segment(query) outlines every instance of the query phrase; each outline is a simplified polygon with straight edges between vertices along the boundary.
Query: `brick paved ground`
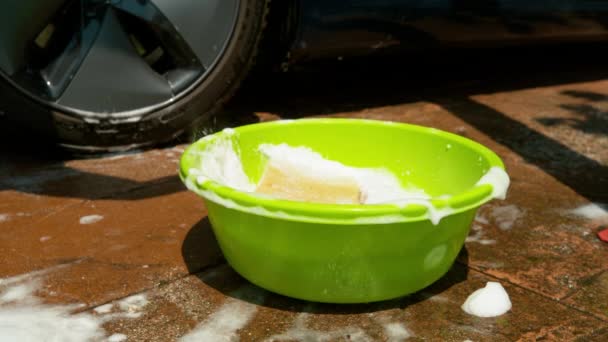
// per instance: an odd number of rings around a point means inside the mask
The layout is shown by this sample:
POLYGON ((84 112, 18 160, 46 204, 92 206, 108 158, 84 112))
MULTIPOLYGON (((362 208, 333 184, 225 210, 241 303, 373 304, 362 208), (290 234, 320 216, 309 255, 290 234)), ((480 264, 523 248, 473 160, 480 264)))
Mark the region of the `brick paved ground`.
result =
POLYGON ((317 116, 365 118, 413 123, 455 132, 489 146, 503 158, 513 181, 506 201, 494 201, 482 207, 465 246, 451 272, 425 291, 398 300, 366 305, 342 306, 309 303, 274 295, 249 285, 225 264, 207 220, 203 201, 183 188, 175 172, 184 144, 126 154, 83 159, 52 156, 19 139, 20 133, 4 132, 0 151, 0 317, 12 317, 22 310, 42 318, 41 312, 72 313, 88 321, 100 325, 96 333, 116 339, 167 341, 195 332, 212 340, 239 338, 243 340, 404 340, 487 341, 510 340, 608 340, 608 245, 596 237, 597 230, 608 225, 608 71, 597 56, 590 61, 577 53, 554 61, 546 55, 537 53, 514 62, 498 56, 441 63, 435 68, 434 61, 392 72, 396 61, 375 71, 362 71, 359 65, 330 64, 304 68, 249 85, 228 109, 234 116, 217 125, 236 125, 252 121, 317 116), (505 286, 513 302, 512 312, 497 318, 478 318, 465 314, 459 307, 470 293, 489 281, 499 281, 505 286), (526 67, 513 66, 529 57, 533 61, 526 67))

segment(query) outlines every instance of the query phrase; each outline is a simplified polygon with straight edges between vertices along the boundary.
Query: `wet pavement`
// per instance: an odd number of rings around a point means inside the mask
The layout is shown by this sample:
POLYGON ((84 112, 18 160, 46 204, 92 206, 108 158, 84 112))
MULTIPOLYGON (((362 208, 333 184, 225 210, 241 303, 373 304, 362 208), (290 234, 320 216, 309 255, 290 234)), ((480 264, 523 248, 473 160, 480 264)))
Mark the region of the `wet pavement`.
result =
MULTIPOLYGON (((363 118, 411 123, 438 128, 468 137, 490 147, 502 157, 512 180, 507 200, 491 202, 481 208, 458 260, 448 274, 424 291, 397 300, 363 305, 327 305, 290 299, 261 290, 239 277, 224 261, 208 221, 203 201, 185 189, 176 175, 178 159, 187 142, 150 150, 91 158, 67 158, 49 153, 42 142, 21 143, 18 132, 3 132, 0 151, 0 321, 16 316, 23 324, 19 326, 47 336, 57 326, 74 333, 77 341, 87 337, 100 340, 167 341, 178 339, 205 341, 239 340, 302 341, 413 341, 608 340, 608 244, 598 240, 596 233, 608 224, 608 72, 601 59, 569 51, 547 61, 546 53, 521 54, 515 61, 498 54, 438 63, 436 59, 405 68, 396 60, 375 69, 362 70, 364 64, 332 63, 305 67, 248 84, 215 127, 232 126, 262 120, 321 116, 363 118), (459 308, 469 294, 489 281, 499 281, 511 296, 513 307, 509 313, 493 319, 469 316, 459 308)), ((11 333, 0 325, 0 341, 11 333)))

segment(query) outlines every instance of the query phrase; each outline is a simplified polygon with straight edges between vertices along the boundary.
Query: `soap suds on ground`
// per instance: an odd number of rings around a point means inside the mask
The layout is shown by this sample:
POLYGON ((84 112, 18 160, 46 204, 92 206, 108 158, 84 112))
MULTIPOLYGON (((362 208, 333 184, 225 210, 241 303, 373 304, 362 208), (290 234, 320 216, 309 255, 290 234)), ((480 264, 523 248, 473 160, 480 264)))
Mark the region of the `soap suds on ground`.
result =
POLYGON ((463 311, 469 314, 480 317, 494 317, 502 315, 509 311, 512 306, 509 296, 500 283, 496 282, 487 282, 485 287, 475 291, 469 296, 461 307, 463 311))
POLYGON ((403 324, 399 323, 389 323, 384 325, 384 330, 389 342, 398 342, 403 341, 413 336, 412 335, 403 324))
POLYGON ((600 203, 591 203, 589 204, 583 205, 569 211, 570 214, 590 220, 603 219, 608 219, 608 204, 600 203))
POLYGON ((10 278, 0 279, 0 341, 60 341, 73 342, 102 340, 106 334, 102 327, 102 321, 89 313, 72 313, 81 306, 75 305, 53 305, 45 304, 34 294, 42 289, 41 278, 49 270, 44 270, 10 278))
POLYGON ((512 229, 514 225, 518 220, 524 216, 524 211, 515 205, 511 204, 512 205, 501 206, 492 208, 491 215, 493 219, 501 230, 508 230, 512 229))
POLYGON ((118 306, 124 311, 136 311, 140 310, 148 304, 148 301, 146 296, 142 294, 138 294, 123 299, 117 302, 118 306))
POLYGON ((88 215, 80 218, 79 222, 83 225, 93 224, 98 222, 104 219, 104 217, 100 215, 88 215))
POLYGON ((33 279, 32 281, 25 283, 15 285, 8 287, 1 293, 0 298, 0 303, 8 303, 20 301, 25 302, 32 302, 31 297, 32 294, 35 293, 40 286, 39 282, 33 279))
POLYGON ((140 311, 148 302, 144 295, 137 295, 126 298, 114 304, 105 304, 94 309, 92 313, 78 311, 83 309, 83 304, 60 305, 56 304, 47 304, 36 295, 44 292, 46 288, 43 283, 44 276, 70 265, 66 264, 12 277, 0 279, 0 341, 62 341, 70 342, 93 341, 124 341, 127 337, 122 334, 115 334, 106 338, 107 333, 103 328, 103 324, 117 318, 134 318, 142 315, 140 311), (110 313, 115 306, 128 312, 110 313))
POLYGON ((247 298, 247 301, 243 300, 230 298, 215 312, 191 331, 180 338, 180 341, 190 342, 209 341, 215 341, 219 342, 226 341, 238 341, 238 331, 245 326, 254 316, 258 310, 256 304, 260 304, 265 300, 266 293, 259 289, 251 286, 247 286, 236 291, 233 296, 237 298, 247 298))
POLYGON ((105 304, 97 307, 93 309, 94 312, 98 314, 104 314, 109 313, 111 312, 113 308, 113 304, 109 303, 111 304, 105 304))
POLYGON ((147 297, 143 294, 134 295, 120 300, 116 303, 121 310, 126 313, 130 314, 129 317, 136 318, 140 316, 143 309, 149 303, 147 297))
POLYGON ((489 220, 484 216, 478 213, 475 217, 474 220, 476 222, 482 224, 489 224, 489 220))
POLYGON ((138 318, 142 316, 144 308, 149 304, 146 294, 136 294, 110 303, 104 304, 94 308, 93 311, 98 315, 105 315, 103 317, 104 321, 115 319, 128 318, 138 318))
POLYGON ((496 240, 490 239, 485 239, 484 237, 483 230, 482 226, 477 224, 473 224, 472 229, 472 234, 471 234, 466 238, 465 242, 470 243, 478 243, 484 245, 491 245, 496 243, 496 240))
POLYGON ((425 300, 428 300, 441 303, 446 303, 450 302, 450 299, 440 294, 436 294, 429 292, 425 291, 421 291, 420 294, 425 300))
POLYGON ((306 323, 310 314, 306 313, 300 313, 295 320, 292 326, 286 331, 280 334, 273 335, 265 340, 266 342, 277 341, 316 341, 320 342, 340 340, 348 337, 350 341, 364 342, 373 341, 360 327, 346 327, 329 331, 320 331, 309 328, 306 323))
POLYGON ((127 340, 127 336, 123 334, 114 334, 109 337, 108 336, 107 342, 120 342, 125 341, 127 340))
POLYGON ((14 218, 12 217, 21 217, 19 218, 25 217, 29 217, 33 215, 30 213, 19 212, 15 214, 4 213, 0 213, 0 223, 10 221, 14 218))

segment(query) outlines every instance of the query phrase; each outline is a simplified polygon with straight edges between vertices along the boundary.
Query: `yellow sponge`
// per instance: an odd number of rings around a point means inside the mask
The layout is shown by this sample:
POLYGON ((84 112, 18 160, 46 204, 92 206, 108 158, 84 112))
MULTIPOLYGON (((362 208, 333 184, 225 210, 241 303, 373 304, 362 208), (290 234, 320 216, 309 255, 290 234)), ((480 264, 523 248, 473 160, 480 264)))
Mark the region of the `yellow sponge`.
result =
POLYGON ((287 167, 269 162, 266 167, 258 186, 256 192, 287 200, 339 204, 360 204, 364 202, 363 194, 356 180, 352 177, 323 177, 317 174, 306 174, 292 167, 287 167))

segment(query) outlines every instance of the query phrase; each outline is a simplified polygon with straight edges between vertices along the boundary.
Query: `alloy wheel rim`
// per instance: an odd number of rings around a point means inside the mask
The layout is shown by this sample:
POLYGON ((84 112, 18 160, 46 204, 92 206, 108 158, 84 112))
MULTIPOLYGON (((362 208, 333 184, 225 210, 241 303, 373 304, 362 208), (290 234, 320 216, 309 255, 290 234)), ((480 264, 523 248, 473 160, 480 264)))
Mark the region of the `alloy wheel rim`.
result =
POLYGON ((225 51, 234 31, 239 9, 239 0, 56 0, 26 0, 10 2, 4 12, 7 17, 0 24, 0 74, 12 84, 30 97, 44 104, 65 112, 95 117, 129 117, 152 111, 175 102, 207 77, 225 51))

